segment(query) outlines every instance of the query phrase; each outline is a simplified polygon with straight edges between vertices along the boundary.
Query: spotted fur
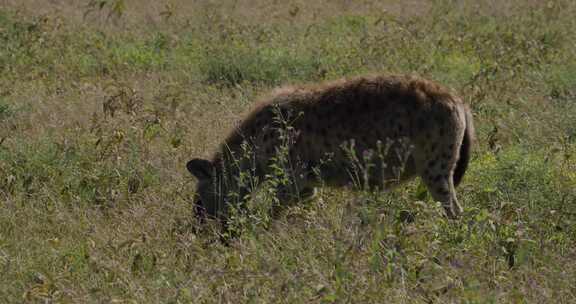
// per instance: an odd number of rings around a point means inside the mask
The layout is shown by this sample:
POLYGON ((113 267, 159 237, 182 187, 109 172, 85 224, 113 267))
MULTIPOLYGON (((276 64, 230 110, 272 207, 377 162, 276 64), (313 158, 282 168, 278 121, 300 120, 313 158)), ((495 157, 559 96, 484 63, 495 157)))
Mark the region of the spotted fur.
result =
POLYGON ((188 170, 198 178, 197 194, 199 198, 196 202, 197 212, 215 217, 225 218, 228 205, 223 194, 233 191, 243 197, 251 190, 240 187, 233 182, 241 172, 247 170, 261 181, 270 175, 270 164, 277 154, 281 145, 287 145, 288 155, 293 183, 292 188, 278 191, 280 200, 287 200, 285 192, 310 193, 310 189, 319 185, 318 180, 322 180, 322 185, 338 187, 354 184, 360 167, 368 187, 388 189, 408 179, 419 175, 434 199, 443 203, 447 217, 457 218, 463 210, 457 200, 455 188, 461 181, 467 167, 474 138, 474 131, 471 112, 461 99, 439 84, 415 76, 387 76, 377 75, 337 81, 320 85, 279 88, 265 101, 259 103, 228 136, 219 149, 210 160, 194 159, 187 163, 188 170), (279 117, 292 126, 290 139, 280 136, 279 130, 283 127, 279 117), (246 147, 250 147, 253 155, 242 160, 246 147), (314 167, 320 174, 320 178, 311 173, 314 167), (224 181, 224 176, 233 177, 224 181))

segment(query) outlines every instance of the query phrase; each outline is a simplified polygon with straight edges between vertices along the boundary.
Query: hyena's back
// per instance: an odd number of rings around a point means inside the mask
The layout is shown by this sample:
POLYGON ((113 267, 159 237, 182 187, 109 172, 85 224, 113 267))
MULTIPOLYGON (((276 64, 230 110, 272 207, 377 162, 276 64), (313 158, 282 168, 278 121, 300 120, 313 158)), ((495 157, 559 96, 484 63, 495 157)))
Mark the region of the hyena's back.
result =
MULTIPOLYGON (((285 143, 278 134, 279 120, 283 120, 293 127, 293 137, 288 143, 291 162, 304 170, 319 167, 324 184, 339 186, 361 181, 353 179, 359 168, 371 164, 368 181, 371 186, 386 187, 416 175, 420 176, 434 199, 443 203, 448 216, 455 217, 461 212, 454 188, 460 181, 466 169, 474 133, 470 111, 460 99, 438 84, 420 78, 404 76, 373 76, 339 81, 322 86, 280 89, 266 102, 261 103, 226 140, 222 147, 222 152, 216 155, 215 161, 225 150, 239 152, 241 142, 250 142, 256 149, 256 159, 259 175, 265 175, 269 160, 275 155, 277 147, 285 143), (360 161, 354 165, 350 152, 360 161)), ((302 179, 298 180, 302 189, 316 177, 309 174, 297 172, 302 179)))

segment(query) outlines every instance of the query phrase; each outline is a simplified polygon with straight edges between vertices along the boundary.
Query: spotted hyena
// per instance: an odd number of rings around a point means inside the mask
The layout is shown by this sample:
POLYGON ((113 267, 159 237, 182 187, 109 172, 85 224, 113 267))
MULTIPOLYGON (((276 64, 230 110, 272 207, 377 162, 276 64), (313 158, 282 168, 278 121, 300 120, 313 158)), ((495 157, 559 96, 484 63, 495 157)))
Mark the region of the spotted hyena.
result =
POLYGON ((415 176, 420 176, 434 200, 441 202, 448 218, 457 218, 462 211, 456 196, 455 188, 460 182, 468 165, 474 134, 471 111, 460 99, 445 88, 433 82, 413 76, 384 76, 378 75, 337 81, 317 86, 291 87, 279 89, 265 101, 258 104, 228 136, 211 160, 193 159, 187 163, 187 169, 198 179, 196 207, 197 213, 225 220, 231 201, 241 205, 252 189, 241 181, 244 172, 261 182, 272 176, 282 150, 291 178, 289 185, 281 185, 277 194, 279 201, 287 200, 291 194, 300 198, 308 196, 317 185, 339 187, 364 182, 369 188, 389 188, 415 176), (234 193, 236 198, 232 200, 229 193, 234 193))

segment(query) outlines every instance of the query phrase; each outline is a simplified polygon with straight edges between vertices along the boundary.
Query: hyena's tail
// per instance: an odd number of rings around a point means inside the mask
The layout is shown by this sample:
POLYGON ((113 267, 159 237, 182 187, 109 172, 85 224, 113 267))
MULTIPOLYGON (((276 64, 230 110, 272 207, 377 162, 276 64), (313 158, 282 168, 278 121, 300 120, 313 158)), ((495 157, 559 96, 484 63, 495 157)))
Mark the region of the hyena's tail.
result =
POLYGON ((453 183, 455 187, 459 185, 467 169, 471 154, 472 146, 475 138, 475 133, 473 123, 472 114, 470 108, 466 105, 464 105, 465 121, 465 132, 463 140, 460 149, 460 153, 454 173, 453 178, 453 183))

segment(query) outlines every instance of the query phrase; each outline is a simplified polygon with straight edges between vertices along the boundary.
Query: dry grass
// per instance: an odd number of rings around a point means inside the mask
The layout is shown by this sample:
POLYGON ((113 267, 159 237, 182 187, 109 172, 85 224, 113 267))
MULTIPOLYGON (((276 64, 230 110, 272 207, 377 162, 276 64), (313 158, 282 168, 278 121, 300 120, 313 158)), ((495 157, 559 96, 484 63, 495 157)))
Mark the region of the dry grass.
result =
POLYGON ((226 1, 124 1, 126 7, 108 19, 112 1, 85 16, 89 1, 0 1, 0 298, 7 303, 31 302, 240 303, 367 303, 572 303, 576 298, 576 231, 575 152, 576 112, 572 104, 576 96, 576 56, 573 51, 576 7, 570 0, 541 3, 536 1, 392 1, 226 1), (243 112, 274 86, 284 83, 314 82, 369 72, 409 72, 432 78, 458 90, 473 107, 480 143, 459 193, 466 212, 462 221, 448 223, 416 182, 394 192, 376 194, 325 190, 317 201, 290 209, 268 229, 255 225, 228 247, 212 241, 214 235, 196 235, 191 201, 195 182, 184 169, 185 162, 195 156, 208 156, 243 112), (402 220, 408 209, 416 218, 411 224, 402 220))

